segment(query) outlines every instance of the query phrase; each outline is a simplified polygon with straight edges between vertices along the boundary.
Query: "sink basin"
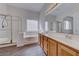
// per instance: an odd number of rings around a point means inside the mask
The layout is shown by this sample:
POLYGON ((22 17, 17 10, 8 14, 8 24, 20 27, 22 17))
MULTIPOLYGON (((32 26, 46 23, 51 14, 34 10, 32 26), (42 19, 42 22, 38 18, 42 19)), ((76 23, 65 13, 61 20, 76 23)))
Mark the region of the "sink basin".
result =
POLYGON ((51 32, 46 33, 50 36, 51 36, 59 38, 70 39, 74 40, 79 38, 79 36, 77 35, 67 34, 61 33, 51 32))
POLYGON ((73 40, 79 40, 78 37, 79 39, 79 36, 70 34, 65 36, 67 37, 66 38, 72 39, 73 40))
POLYGON ((60 33, 48 33, 48 35, 57 37, 61 37, 65 38, 65 35, 60 33))

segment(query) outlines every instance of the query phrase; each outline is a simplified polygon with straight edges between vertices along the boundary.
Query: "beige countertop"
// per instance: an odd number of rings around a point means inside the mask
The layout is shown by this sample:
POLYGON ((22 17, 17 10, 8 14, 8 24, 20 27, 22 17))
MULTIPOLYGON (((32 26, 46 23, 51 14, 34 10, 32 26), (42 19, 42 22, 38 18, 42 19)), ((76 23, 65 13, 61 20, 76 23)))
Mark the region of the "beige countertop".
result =
POLYGON ((70 47, 74 48, 74 49, 79 50, 79 36, 76 36, 76 35, 68 35, 69 37, 66 37, 66 34, 63 33, 41 33, 43 35, 47 36, 48 37, 59 42, 63 43, 63 44, 68 45, 70 47), (69 38, 70 37, 70 38, 69 38))

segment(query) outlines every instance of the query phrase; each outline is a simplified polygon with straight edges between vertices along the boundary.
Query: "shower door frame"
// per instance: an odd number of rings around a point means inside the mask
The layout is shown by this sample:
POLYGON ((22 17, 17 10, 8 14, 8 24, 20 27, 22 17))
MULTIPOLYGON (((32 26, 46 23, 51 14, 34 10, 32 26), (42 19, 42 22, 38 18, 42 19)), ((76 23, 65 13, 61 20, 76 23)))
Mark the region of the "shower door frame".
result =
POLYGON ((6 43, 0 44, 0 45, 7 44, 11 44, 12 42, 12 16, 10 15, 8 15, 0 14, 0 16, 6 16, 7 18, 7 16, 11 17, 11 22, 10 20, 11 24, 8 25, 11 25, 10 27, 11 31, 10 33, 11 35, 10 39, 10 43, 6 43))

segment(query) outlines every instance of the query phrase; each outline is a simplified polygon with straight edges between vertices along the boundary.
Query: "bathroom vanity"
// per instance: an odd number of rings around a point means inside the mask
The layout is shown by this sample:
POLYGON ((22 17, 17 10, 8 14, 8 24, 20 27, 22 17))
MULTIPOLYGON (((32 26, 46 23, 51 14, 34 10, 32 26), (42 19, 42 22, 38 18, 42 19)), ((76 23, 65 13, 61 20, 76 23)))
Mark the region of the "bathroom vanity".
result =
POLYGON ((76 38, 72 38, 74 35, 71 37, 66 37, 66 35, 62 33, 39 33, 39 39, 40 45, 43 50, 47 56, 78 56, 79 54, 79 41, 78 37, 76 38))

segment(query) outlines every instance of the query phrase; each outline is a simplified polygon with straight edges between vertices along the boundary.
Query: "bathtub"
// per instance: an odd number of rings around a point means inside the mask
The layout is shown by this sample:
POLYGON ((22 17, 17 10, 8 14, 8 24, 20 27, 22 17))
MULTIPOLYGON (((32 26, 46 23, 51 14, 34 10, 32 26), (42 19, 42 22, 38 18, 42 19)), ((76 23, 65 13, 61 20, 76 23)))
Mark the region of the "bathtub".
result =
POLYGON ((7 38, 0 38, 0 44, 12 43, 11 42, 11 40, 7 38))

